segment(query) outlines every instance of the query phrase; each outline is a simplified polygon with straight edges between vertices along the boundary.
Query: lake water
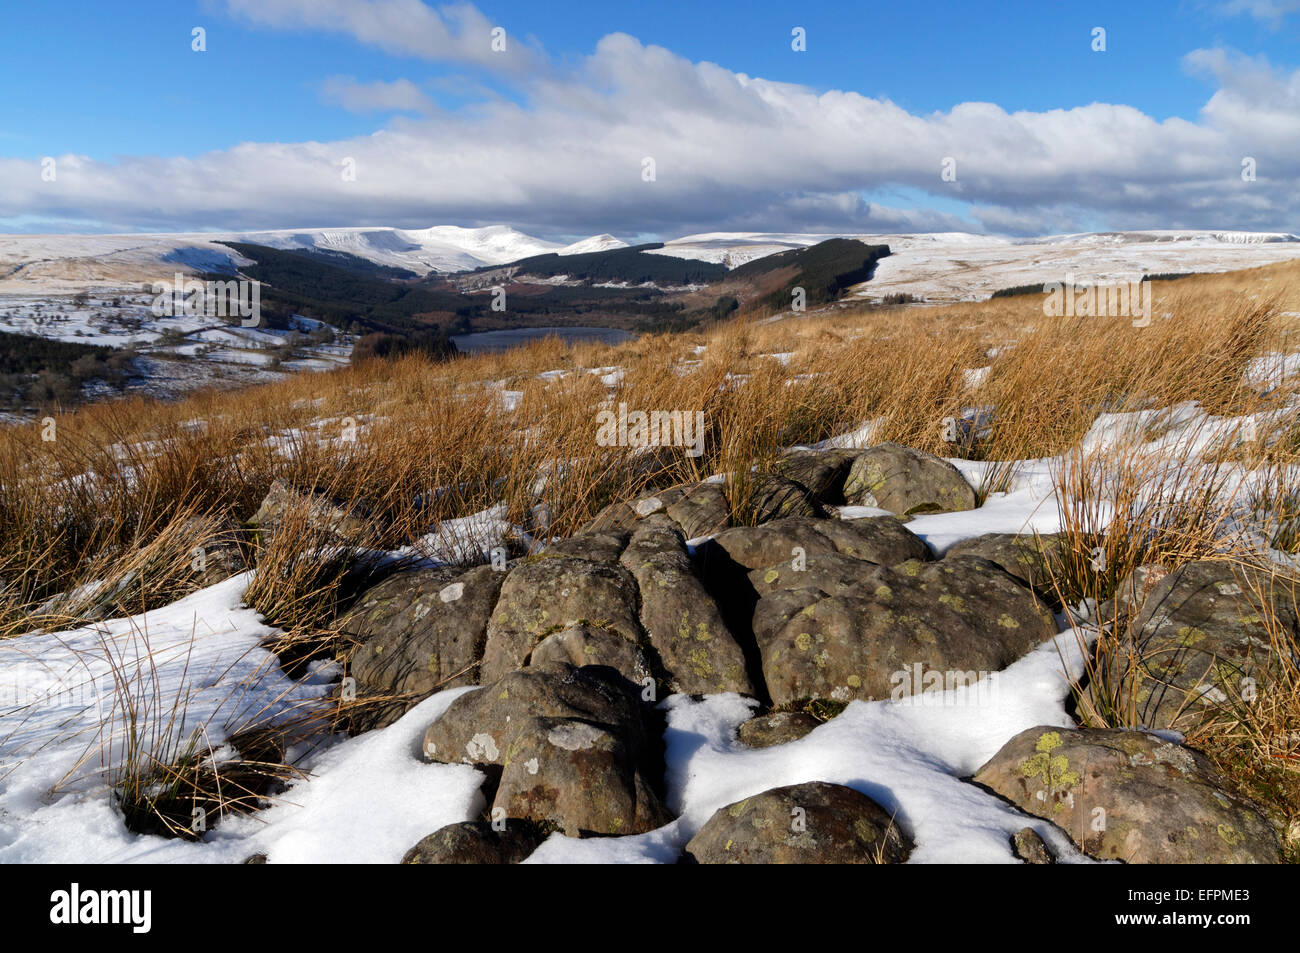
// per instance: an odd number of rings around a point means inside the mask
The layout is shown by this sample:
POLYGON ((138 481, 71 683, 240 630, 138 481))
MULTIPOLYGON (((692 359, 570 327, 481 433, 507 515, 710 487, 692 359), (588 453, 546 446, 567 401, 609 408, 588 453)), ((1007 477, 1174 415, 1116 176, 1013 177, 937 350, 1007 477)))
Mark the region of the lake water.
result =
POLYGON ((557 337, 566 343, 594 341, 610 344, 617 344, 633 339, 636 335, 620 329, 593 327, 546 327, 542 328, 521 328, 489 331, 454 336, 450 338, 461 352, 503 351, 537 339, 549 337, 557 337))

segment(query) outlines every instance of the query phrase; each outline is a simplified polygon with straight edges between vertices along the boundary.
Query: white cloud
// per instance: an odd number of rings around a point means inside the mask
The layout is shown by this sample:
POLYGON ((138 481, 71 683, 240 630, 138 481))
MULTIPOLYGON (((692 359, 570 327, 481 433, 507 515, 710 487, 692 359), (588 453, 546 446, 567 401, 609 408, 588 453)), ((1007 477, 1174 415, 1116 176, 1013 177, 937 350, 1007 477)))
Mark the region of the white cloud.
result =
POLYGON ((225 0, 225 7, 230 14, 254 25, 280 29, 309 29, 348 34, 363 43, 393 54, 437 61, 467 63, 509 71, 536 67, 537 50, 507 33, 505 50, 493 50, 492 32, 497 26, 472 5, 459 3, 435 10, 419 0, 225 0))
POLYGON ((1222 11, 1229 15, 1245 14, 1276 28, 1287 15, 1300 11, 1300 0, 1231 0, 1221 5, 1222 11))
MULTIPOLYGON (((687 232, 738 229, 877 231, 977 228, 1021 232, 1066 231, 1090 227, 1232 227, 1291 230, 1300 214, 1300 76, 1218 49, 1189 55, 1186 66, 1206 73, 1218 87, 1195 120, 1153 118, 1130 106, 1097 103, 1072 109, 1009 113, 992 103, 962 103, 947 111, 918 116, 889 101, 840 90, 820 91, 739 74, 712 63, 696 63, 623 34, 612 34, 576 65, 530 72, 524 103, 490 97, 465 110, 394 119, 375 133, 339 142, 249 143, 194 158, 129 158, 112 163, 72 156, 60 158, 57 182, 42 182, 38 158, 0 161, 0 206, 15 216, 88 217, 145 228, 253 228, 368 223, 416 227, 436 223, 479 224, 505 222, 542 234, 687 232), (899 210, 862 199, 900 188, 951 211, 899 210), (1258 181, 1241 181, 1241 157, 1257 159, 1258 181), (956 160, 957 182, 942 182, 939 173, 945 156, 956 160), (655 159, 656 181, 642 180, 643 158, 655 159), (341 175, 346 158, 355 160, 355 182, 341 175)), ((334 92, 352 104, 413 102, 414 84, 352 84, 340 79, 334 92)), ((412 5, 404 0, 373 3, 363 36, 410 51, 412 35, 396 37, 392 18, 412 5)), ((270 24, 300 22, 349 4, 263 1, 256 5, 270 24)), ((447 21, 437 22, 468 23, 478 15, 464 11, 447 21)), ((448 49, 462 50, 458 32, 449 31, 448 49)))
POLYGON ((354 77, 334 76, 322 82, 321 95, 327 101, 335 103, 352 112, 361 113, 402 111, 426 113, 434 111, 434 104, 414 83, 405 79, 389 82, 378 81, 369 83, 360 83, 354 77))

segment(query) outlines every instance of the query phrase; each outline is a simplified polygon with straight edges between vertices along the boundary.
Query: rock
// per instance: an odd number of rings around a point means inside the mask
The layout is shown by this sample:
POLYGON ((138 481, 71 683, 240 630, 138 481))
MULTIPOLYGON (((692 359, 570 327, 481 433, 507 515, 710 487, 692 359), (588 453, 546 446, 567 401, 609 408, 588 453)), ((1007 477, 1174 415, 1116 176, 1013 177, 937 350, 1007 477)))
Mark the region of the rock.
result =
POLYGON ((558 632, 546 637, 532 652, 527 664, 534 666, 565 663, 578 667, 597 665, 613 668, 634 684, 644 684, 646 679, 653 679, 653 673, 642 649, 634 642, 617 632, 589 625, 575 623, 558 632))
POLYGON ((544 553, 546 557, 561 556, 571 556, 596 562, 617 563, 631 533, 625 532, 607 531, 609 532, 589 532, 552 543, 546 547, 544 553))
POLYGON ((803 519, 775 520, 762 526, 729 528, 697 547, 697 560, 707 574, 728 573, 742 575, 751 570, 771 566, 779 562, 792 560, 801 556, 810 557, 820 553, 833 553, 837 551, 834 543, 819 531, 817 524, 830 521, 803 519))
POLYGON ((543 554, 526 559, 507 575, 488 625, 480 681, 496 681, 522 665, 542 639, 573 624, 595 623, 636 643, 643 636, 637 613, 637 590, 632 575, 618 565, 570 556, 543 554))
POLYGON ((819 782, 812 782, 770 790, 719 809, 685 847, 686 860, 703 864, 740 863, 813 863, 842 864, 902 863, 913 848, 910 839, 900 832, 888 813, 868 797, 846 786, 819 782))
MULTIPOLYGON (((1297 620, 1295 582, 1220 560, 1190 562, 1155 580, 1128 628, 1136 662, 1136 678, 1124 676, 1130 669, 1128 657, 1117 654, 1108 661, 1107 679, 1091 681, 1086 694, 1092 706, 1106 709, 1116 688, 1123 701, 1135 700, 1137 722, 1153 729, 1170 728, 1188 731, 1207 715, 1266 693, 1280 661, 1269 628, 1282 644, 1294 645, 1300 637, 1300 624, 1297 620), (1098 682, 1112 686, 1106 693, 1098 690, 1098 682)), ((1136 575, 1121 591, 1120 598, 1147 586, 1136 575)))
POLYGON ((826 597, 827 593, 812 587, 793 589, 779 589, 764 595, 751 611, 750 628, 758 647, 766 644, 795 617, 826 597))
POLYGON ((802 559, 812 565, 820 554, 838 553, 885 565, 894 565, 911 559, 926 560, 931 558, 928 546, 893 517, 876 517, 848 521, 801 518, 775 520, 761 526, 730 528, 702 545, 697 551, 703 564, 731 562, 747 571, 802 559))
POLYGON ((805 487, 794 481, 777 474, 765 474, 759 478, 749 505, 754 524, 761 524, 786 517, 817 517, 823 515, 821 508, 805 487))
POLYGON ((401 864, 517 864, 527 858, 544 839, 537 825, 528 821, 506 821, 504 830, 495 830, 490 822, 470 821, 449 825, 423 838, 403 856, 401 864))
POLYGON ((669 691, 690 693, 733 692, 754 695, 754 688, 747 673, 744 652, 727 627, 720 610, 695 573, 680 532, 660 518, 654 517, 641 521, 621 559, 623 566, 633 574, 640 593, 640 622, 668 680, 669 691))
POLYGON ((946 552, 948 556, 970 555, 983 557, 998 565, 1033 590, 1050 605, 1059 606, 1059 599, 1053 589, 1049 567, 1059 563, 1063 552, 1064 540, 1060 534, 1039 535, 1025 534, 987 534, 957 543, 946 552))
POLYGON ((835 595, 858 584, 875 564, 864 560, 833 552, 819 554, 806 560, 783 561, 769 567, 754 570, 748 574, 751 584, 760 597, 780 590, 813 589, 824 595, 835 595))
POLYGON ((682 499, 686 494, 688 488, 679 486, 656 491, 633 501, 630 505, 636 516, 640 519, 659 513, 665 512, 669 506, 673 505, 682 499))
POLYGON ((782 562, 768 568, 755 570, 748 574, 750 588, 757 594, 758 600, 753 608, 750 627, 760 647, 798 615, 826 597, 834 596, 851 589, 861 582, 874 564, 837 553, 823 553, 807 561, 782 562))
POLYGON ((826 451, 795 450, 789 452, 778 460, 774 468, 779 474, 802 485, 814 499, 823 504, 844 504, 843 488, 852 463, 858 453, 852 451, 833 449, 826 451))
POLYGON ((812 528, 830 540, 840 554, 884 565, 892 566, 910 560, 928 561, 933 557, 926 543, 913 533, 900 521, 892 517, 879 516, 848 520, 818 520, 812 528))
POLYGON ((208 517, 197 517, 185 521, 183 532, 191 537, 203 541, 190 551, 190 564, 195 574, 194 585, 200 589, 225 580, 250 568, 240 544, 240 532, 232 521, 208 517))
POLYGON ((666 513, 681 526, 684 537, 689 540, 708 535, 725 529, 730 523, 730 508, 722 485, 714 483, 701 483, 684 494, 682 498, 666 508, 666 513))
POLYGON ((844 487, 845 498, 850 504, 880 507, 900 516, 928 512, 947 512, 973 509, 976 505, 975 491, 953 465, 934 455, 890 442, 878 445, 860 453, 854 461, 844 487))
POLYGON ((816 718, 804 712, 794 712, 782 711, 756 717, 741 724, 738 730, 739 741, 751 748, 766 748, 798 740, 804 737, 821 724, 816 718))
POLYGON ((808 590, 792 590, 785 604, 760 600, 755 610, 755 631, 768 691, 776 706, 816 697, 841 701, 900 697, 925 691, 929 673, 939 673, 943 682, 972 683, 987 674, 1001 670, 1056 633, 1055 619, 1049 609, 1029 590, 995 564, 977 557, 952 557, 939 562, 908 561, 892 568, 864 562, 860 581, 835 593, 814 599, 779 627, 759 624, 763 614, 789 609, 789 598, 808 598, 808 590))
POLYGON ((626 502, 616 501, 604 507, 586 524, 574 535, 584 535, 588 533, 630 533, 638 518, 636 514, 626 502))
POLYGON ((463 572, 450 566, 401 572, 370 589, 341 620, 341 629, 361 643, 353 656, 350 671, 363 695, 402 696, 369 711, 362 721, 366 727, 382 727, 393 722, 422 699, 445 688, 478 684, 478 663, 482 657, 487 626, 504 576, 485 565, 463 572))
POLYGON ((1028 864, 1048 865, 1056 862, 1055 857, 1051 854, 1042 838, 1033 828, 1025 827, 1012 836, 1012 845, 1013 851, 1018 858, 1028 864))
POLYGON ((1132 863, 1277 863, 1282 855, 1275 830, 1254 805, 1226 790, 1213 764, 1200 753, 1145 732, 1104 729, 1069 730, 1042 725, 1017 734, 975 774, 973 779, 1027 812, 1058 824, 1089 856, 1132 863))
POLYGON ((365 508, 358 504, 337 500, 322 492, 300 490, 289 485, 286 481, 277 479, 272 484, 256 513, 247 521, 249 526, 265 530, 271 530, 288 522, 293 526, 303 525, 310 529, 352 541, 366 539, 374 535, 372 518, 365 508))
POLYGON ((637 689, 608 668, 558 664, 520 669, 481 689, 458 697, 425 732, 424 753, 432 761, 501 766, 502 772, 491 809, 502 809, 505 817, 552 823, 569 835, 642 833, 666 823, 669 817, 653 787, 648 745, 637 689))

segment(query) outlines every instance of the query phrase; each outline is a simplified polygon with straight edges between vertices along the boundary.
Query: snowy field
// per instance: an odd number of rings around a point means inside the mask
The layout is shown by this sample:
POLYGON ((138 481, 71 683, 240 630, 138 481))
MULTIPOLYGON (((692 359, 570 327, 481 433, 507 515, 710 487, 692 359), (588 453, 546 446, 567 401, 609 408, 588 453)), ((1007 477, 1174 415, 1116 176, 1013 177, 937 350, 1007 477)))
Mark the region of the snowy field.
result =
MULTIPOLYGON (((978 300, 1001 288, 1060 279, 1068 272, 1096 280, 1120 279, 1142 272, 1226 271, 1300 258, 1300 239, 1291 234, 1184 230, 1100 233, 1017 239, 962 233, 894 234, 707 233, 668 240, 656 254, 720 263, 732 268, 760 257, 842 236, 890 246, 894 254, 881 262, 875 279, 860 291, 870 297, 904 291, 933 301, 978 300)), ((565 245, 532 237, 507 226, 476 228, 439 226, 420 230, 381 228, 292 229, 257 232, 117 235, 0 235, 0 303, 7 295, 70 294, 80 291, 120 289, 170 277, 177 271, 232 271, 246 261, 219 241, 249 242, 284 249, 320 249, 346 252, 384 265, 406 268, 420 274, 464 271, 545 253, 572 254, 624 247, 626 243, 606 233, 565 245)))
POLYGON ((139 355, 136 366, 140 373, 128 385, 128 390, 164 397, 175 396, 215 382, 248 384, 271 381, 293 372, 326 370, 348 364, 353 342, 346 334, 331 334, 329 340, 315 340, 310 335, 328 327, 322 322, 296 315, 289 329, 245 327, 215 317, 182 315, 156 317, 152 312, 153 294, 140 294, 139 288, 71 296, 0 295, 0 332, 115 348, 133 347, 139 355))
POLYGON ((960 233, 913 234, 805 235, 782 233, 713 233, 677 238, 653 253, 722 263, 733 268, 760 257, 836 237, 854 237, 870 244, 889 244, 892 254, 879 262, 874 279, 854 289, 855 294, 872 300, 903 292, 933 303, 983 300, 1002 288, 1062 280, 1071 273, 1077 281, 1108 282, 1130 280, 1143 273, 1219 272, 1260 266, 1300 258, 1300 237, 1291 234, 1185 230, 1099 233, 1018 239, 960 233))
MULTIPOLYGON (((261 852, 272 862, 396 862, 421 837, 446 824, 472 819, 484 808, 476 768, 423 762, 419 752, 424 730, 466 688, 435 694, 389 727, 351 738, 328 739, 297 764, 307 775, 258 815, 225 819, 199 843, 129 833, 113 808, 108 784, 120 762, 124 725, 114 677, 150 686, 152 718, 167 719, 177 696, 187 700, 185 721, 174 728, 177 738, 202 725, 205 743, 218 751, 226 738, 251 718, 297 713, 324 698, 333 674, 327 665, 301 681, 289 680, 260 642, 274 632, 240 601, 249 577, 245 573, 155 611, 66 632, 31 634, 0 644, 0 862, 237 862, 261 852)), ((648 835, 577 840, 556 833, 528 862, 670 862, 718 807, 778 785, 817 780, 845 783, 877 799, 917 841, 911 862, 1014 862, 1007 838, 1024 826, 1034 826, 1062 858, 1085 861, 1061 833, 963 780, 1018 732, 1038 724, 1067 725, 1065 665, 1079 665, 1080 637, 1063 623, 1063 634, 996 676, 996 692, 981 684, 904 701, 858 702, 805 738, 773 749, 751 750, 736 741, 735 730, 756 703, 733 694, 666 698, 668 804, 680 817, 648 835)), ((944 545, 995 528, 1057 529, 1046 463, 1027 470, 1016 489, 995 498, 984 511, 929 516, 917 534, 944 545)), ((509 528, 491 511, 465 521, 476 548, 498 544, 509 528)), ((427 539, 425 549, 446 545, 446 534, 427 539)))
MULTIPOLYGON (((259 232, 150 235, 0 236, 0 331, 112 346, 134 345, 153 360, 140 365, 159 373, 145 373, 133 388, 161 396, 172 396, 212 383, 258 383, 292 371, 327 369, 346 363, 352 342, 300 342, 292 354, 280 349, 290 332, 239 328, 184 316, 156 319, 150 313, 146 284, 202 272, 234 273, 249 262, 218 241, 244 241, 284 248, 335 250, 424 274, 497 265, 541 253, 572 254, 623 247, 626 243, 606 233, 565 245, 534 238, 504 225, 479 228, 440 226, 421 230, 382 228, 295 229, 259 232)), ((1074 235, 1018 240, 962 233, 845 236, 889 245, 894 253, 880 262, 873 280, 851 290, 850 296, 872 301, 901 292, 932 303, 983 299, 1002 288, 1065 279, 1100 282, 1130 280, 1142 273, 1219 272, 1300 258, 1300 239, 1290 234, 1193 231, 1152 231, 1074 235)), ((737 266, 765 255, 814 244, 835 235, 788 233, 708 233, 671 240, 655 253, 737 266)), ((301 334, 313 329, 302 319, 301 334)))
POLYGON ((507 226, 476 228, 437 226, 428 229, 404 230, 386 227, 367 228, 283 229, 270 231, 109 235, 0 235, 0 296, 25 293, 68 294, 84 290, 107 290, 171 277, 176 270, 229 272, 248 262, 220 241, 244 242, 283 249, 313 249, 348 253, 384 265, 408 269, 419 274, 463 271, 545 253, 573 254, 622 247, 626 244, 608 235, 593 236, 570 245, 534 238, 507 226))
MULTIPOLYGON (((197 842, 129 833, 113 806, 111 785, 121 768, 127 720, 121 684, 143 687, 137 719, 174 741, 200 728, 205 746, 221 755, 225 740, 245 726, 323 709, 338 672, 333 663, 318 664, 302 679, 289 678, 261 642, 275 633, 241 599, 252 574, 244 573, 155 611, 58 633, 33 632, 0 644, 0 862, 162 862, 235 863, 260 852, 272 862, 396 863, 420 838, 447 824, 473 819, 485 808, 477 768, 424 762, 420 751, 424 730, 466 687, 436 693, 388 727, 353 737, 318 737, 292 754, 303 776, 257 814, 224 819, 197 842), (178 701, 185 717, 170 723, 178 701)), ((553 834, 527 862, 669 863, 718 808, 773 787, 817 780, 849 785, 880 803, 916 843, 910 863, 1016 863, 1008 838, 1018 829, 1034 827, 1062 862, 1089 862, 1058 829, 967 782, 972 773, 1016 734, 1035 725, 1067 725, 1068 676, 1079 674, 1084 645, 1096 636, 1094 627, 1059 616, 1059 635, 1011 666, 970 686, 893 701, 856 702, 802 739, 772 748, 751 749, 737 741, 736 730, 757 704, 741 695, 671 696, 659 703, 666 714, 667 803, 677 819, 647 834, 579 839, 553 834)), ((920 515, 907 524, 938 556, 962 540, 988 533, 1054 533, 1061 529, 1055 479, 1062 459, 1024 461, 1009 487, 973 511, 920 515)), ((1159 436, 1138 451, 1186 461, 1242 428, 1242 419, 1209 417, 1193 403, 1168 410, 1159 436)), ((497 507, 446 524, 418 543, 419 552, 437 561, 485 553, 516 531, 497 507)), ((1154 412, 1100 417, 1078 449, 1099 450, 1150 424, 1154 412)), ((1265 386, 1297 371, 1294 355, 1256 361, 1249 376, 1265 386)), ((818 446, 869 445, 871 424, 818 446)), ((980 483, 985 463, 952 460, 971 483, 980 483)), ((846 506, 841 518, 868 518, 882 511, 846 506)), ((613 385, 619 368, 590 369, 613 385)))

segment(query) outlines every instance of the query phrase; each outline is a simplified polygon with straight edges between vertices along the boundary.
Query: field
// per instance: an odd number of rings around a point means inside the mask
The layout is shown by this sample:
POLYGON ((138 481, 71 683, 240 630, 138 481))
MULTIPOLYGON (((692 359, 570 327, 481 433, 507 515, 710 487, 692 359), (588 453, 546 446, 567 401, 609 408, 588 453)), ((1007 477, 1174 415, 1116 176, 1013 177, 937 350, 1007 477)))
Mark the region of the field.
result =
MULTIPOLYGON (((33 632, 81 632, 91 621, 145 616, 197 591, 191 553, 229 535, 253 573, 243 597, 287 671, 295 659, 347 668, 349 647, 335 623, 357 591, 357 554, 382 552, 394 559, 482 564, 497 546, 517 558, 576 532, 608 505, 689 480, 720 479, 736 521, 744 522, 758 481, 791 446, 863 446, 893 441, 952 460, 975 485, 982 506, 963 522, 918 515, 909 525, 939 553, 965 537, 991 532, 1061 534, 1066 546, 1050 582, 1077 628, 1090 623, 1133 570, 1210 558, 1263 566, 1285 579, 1300 561, 1300 262, 1155 283, 1152 321, 1143 327, 1130 316, 1048 317, 1035 294, 932 307, 883 307, 847 302, 776 320, 733 319, 704 331, 650 335, 620 346, 542 344, 435 364, 419 357, 380 360, 232 391, 204 391, 170 403, 130 396, 0 430, 0 636, 17 646, 33 632), (617 406, 703 414, 706 436, 700 457, 675 448, 602 447, 596 439, 598 411, 617 406), (247 526, 277 482, 316 494, 356 518, 326 540, 305 521, 272 532, 247 526)), ((1300 672, 1292 660, 1259 705, 1195 725, 1188 742, 1209 754, 1238 788, 1274 811, 1284 831, 1300 822, 1300 672)), ((1116 726, 1135 725, 1121 678, 1104 702, 1076 703, 1079 721, 1116 726)), ((1103 624, 1081 651, 1091 672, 1107 669, 1125 647, 1103 624)), ((365 700, 324 700, 316 691, 299 706, 335 728, 365 700)), ((126 676, 120 694, 133 699, 142 685, 126 676)))

